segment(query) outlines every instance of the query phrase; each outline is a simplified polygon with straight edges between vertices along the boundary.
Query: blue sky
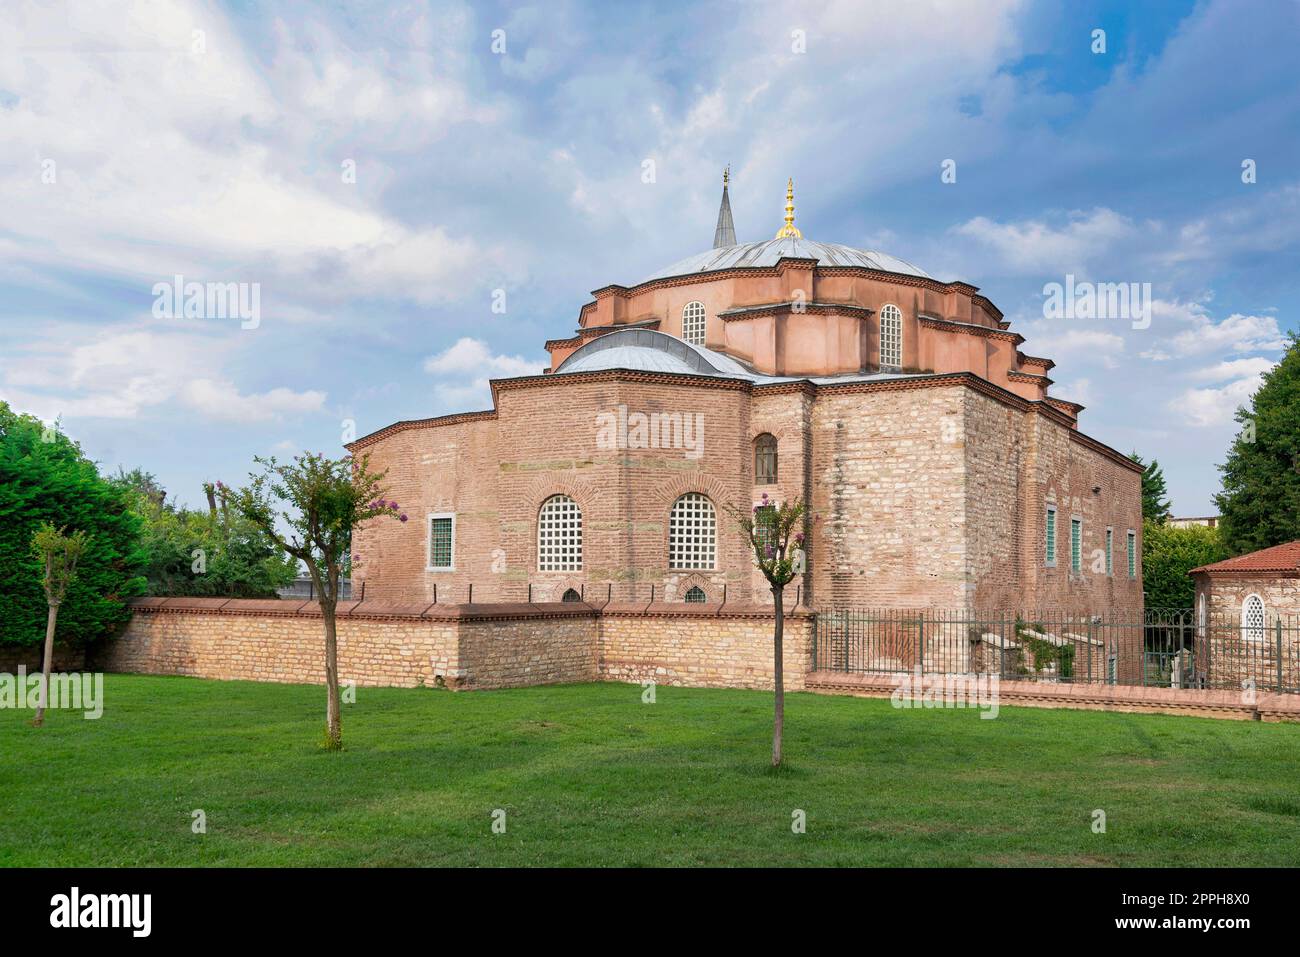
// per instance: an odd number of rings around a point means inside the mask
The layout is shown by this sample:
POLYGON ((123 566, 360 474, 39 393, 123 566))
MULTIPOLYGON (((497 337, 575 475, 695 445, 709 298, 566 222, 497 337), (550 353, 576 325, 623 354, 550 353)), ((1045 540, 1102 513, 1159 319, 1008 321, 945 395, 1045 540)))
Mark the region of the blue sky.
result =
POLYGON ((540 371, 544 340, 569 334, 591 289, 634 281, 711 244, 722 166, 732 164, 735 223, 741 241, 769 238, 781 222, 785 178, 795 177, 798 223, 809 238, 883 250, 945 278, 978 284, 1027 339, 1024 351, 1056 359, 1053 394, 1086 404, 1080 427, 1107 444, 1161 460, 1178 514, 1208 514, 1236 406, 1247 398, 1297 325, 1300 251, 1300 5, 1293 2, 1227 3, 741 3, 337 4, 172 2, 0 6, 0 398, 62 425, 106 468, 143 466, 183 502, 198 503, 204 479, 242 480, 254 455, 339 450, 346 420, 362 435, 398 419, 489 407, 487 378, 540 371), (1150 283, 1154 300, 1150 329, 1119 320, 1044 319, 1043 286, 1069 275, 1085 281, 1150 283), (192 281, 259 284, 261 321, 155 317, 153 285, 179 274, 192 281), (944 160, 956 162, 956 183, 940 181, 944 160), (1256 183, 1242 183, 1245 159, 1255 161, 1256 183), (1106 52, 1092 52, 1095 29, 1105 30, 1106 52), (494 290, 505 290, 505 312, 493 312, 494 290))

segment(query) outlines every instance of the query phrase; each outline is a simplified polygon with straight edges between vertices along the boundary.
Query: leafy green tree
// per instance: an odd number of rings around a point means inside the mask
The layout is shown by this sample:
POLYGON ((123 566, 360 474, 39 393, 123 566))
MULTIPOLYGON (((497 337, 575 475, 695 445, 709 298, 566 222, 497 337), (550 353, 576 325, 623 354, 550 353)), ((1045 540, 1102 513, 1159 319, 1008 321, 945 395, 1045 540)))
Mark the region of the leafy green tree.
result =
POLYGON ((66 595, 69 584, 75 579, 78 562, 86 550, 88 542, 86 534, 80 530, 68 535, 65 529, 57 529, 45 522, 38 529, 32 538, 32 550, 42 569, 41 583, 46 597, 48 610, 39 700, 33 723, 34 727, 42 727, 48 699, 55 636, 59 609, 66 595))
POLYGON ((1162 523, 1146 521, 1143 533, 1143 584, 1146 606, 1150 608, 1191 608, 1195 594, 1194 582, 1188 574, 1191 569, 1229 558, 1230 554, 1220 536, 1218 529, 1205 526, 1178 527, 1162 523))
POLYGON ((1219 467, 1223 477, 1222 490, 1215 500, 1220 513, 1223 539, 1234 555, 1300 539, 1300 333, 1292 333, 1287 351, 1279 364, 1265 374, 1260 389, 1252 396, 1250 408, 1238 408, 1235 419, 1243 427, 1230 447, 1225 463, 1219 467))
POLYGON ((800 499, 779 503, 769 501, 768 495, 764 492, 760 504, 755 505, 751 515, 735 508, 731 509, 738 525, 752 549, 755 564, 767 580, 774 599, 774 687, 775 693, 772 766, 779 767, 783 762, 784 691, 783 686, 783 657, 784 589, 800 570, 805 541, 804 522, 806 506, 800 499))
POLYGON ((256 525, 287 553, 303 563, 312 579, 323 620, 327 695, 326 750, 342 749, 338 677, 336 615, 340 574, 349 549, 353 529, 364 522, 384 516, 408 521, 395 502, 387 501, 383 473, 370 473, 367 457, 331 459, 319 454, 308 453, 294 457, 293 464, 279 464, 274 457, 253 459, 262 469, 261 473, 250 473, 250 484, 234 491, 217 482, 216 492, 223 510, 228 508, 256 525))
POLYGON ((1167 498, 1167 483, 1157 460, 1153 459, 1149 465, 1134 451, 1129 455, 1130 459, 1144 468, 1141 485, 1142 501, 1142 513, 1144 521, 1165 522, 1170 516, 1170 504, 1167 498))
POLYGON ((140 545, 141 523, 123 489, 102 477, 74 440, 33 416, 14 412, 6 402, 0 404, 0 644, 33 645, 40 643, 48 617, 48 602, 41 585, 42 570, 31 551, 32 536, 43 523, 82 530, 90 539, 60 607, 58 623, 62 640, 75 646, 110 636, 130 618, 125 601, 144 592, 145 580, 140 573, 146 557, 140 545))
POLYGON ((296 578, 297 563, 280 549, 270 537, 252 522, 226 509, 190 509, 166 503, 166 495, 152 475, 138 471, 118 475, 113 481, 126 487, 132 496, 133 508, 143 520, 143 543, 148 556, 146 571, 149 594, 157 596, 219 596, 248 598, 273 597, 296 578))

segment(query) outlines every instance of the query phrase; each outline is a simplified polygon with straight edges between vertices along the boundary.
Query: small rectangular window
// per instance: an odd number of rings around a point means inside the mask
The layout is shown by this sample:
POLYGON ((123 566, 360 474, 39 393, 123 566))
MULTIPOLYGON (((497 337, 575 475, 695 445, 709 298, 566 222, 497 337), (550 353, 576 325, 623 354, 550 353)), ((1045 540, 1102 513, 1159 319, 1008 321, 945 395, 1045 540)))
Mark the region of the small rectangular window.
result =
POLYGON ((1077 518, 1071 518, 1071 537, 1070 541, 1071 561, 1071 570, 1076 573, 1081 572, 1082 541, 1082 520, 1077 518))
POLYGON ((429 516, 428 570, 454 570, 454 546, 455 518, 453 514, 438 514, 429 516))
POLYGON ((1048 505, 1046 511, 1045 556, 1047 566, 1052 567, 1056 566, 1056 507, 1048 505))
POLYGON ((1130 578, 1136 578, 1137 563, 1136 546, 1136 532, 1130 529, 1127 534, 1127 552, 1128 572, 1130 578))
POLYGON ((1105 537, 1105 569, 1107 576, 1111 576, 1113 572, 1112 552, 1113 546, 1113 529, 1107 526, 1105 537))

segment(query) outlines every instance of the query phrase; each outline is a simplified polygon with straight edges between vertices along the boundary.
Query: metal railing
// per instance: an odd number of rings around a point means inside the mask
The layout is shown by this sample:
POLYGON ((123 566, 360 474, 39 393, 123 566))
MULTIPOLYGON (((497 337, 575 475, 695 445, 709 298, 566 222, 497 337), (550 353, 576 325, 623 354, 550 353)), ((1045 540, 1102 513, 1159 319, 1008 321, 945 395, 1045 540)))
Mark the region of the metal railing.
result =
POLYGON ((1006 679, 1102 683, 1159 687, 1241 689, 1249 681, 1257 690, 1300 693, 1300 618, 1269 617, 1262 625, 1246 628, 1238 617, 1212 616, 1198 622, 1193 609, 1149 609, 1139 615, 1049 611, 1032 612, 907 609, 833 609, 818 611, 813 647, 814 670, 871 673, 997 674, 1006 679))

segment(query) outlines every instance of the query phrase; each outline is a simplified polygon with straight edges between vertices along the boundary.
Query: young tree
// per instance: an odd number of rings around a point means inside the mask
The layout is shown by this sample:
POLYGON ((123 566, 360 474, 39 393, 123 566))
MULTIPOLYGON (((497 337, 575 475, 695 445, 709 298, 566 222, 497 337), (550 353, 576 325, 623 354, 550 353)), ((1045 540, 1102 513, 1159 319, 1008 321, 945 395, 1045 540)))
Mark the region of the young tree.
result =
POLYGON ((342 749, 337 657, 336 614, 340 573, 354 527, 379 516, 408 521, 395 502, 386 500, 384 473, 370 473, 366 456, 359 461, 346 457, 336 460, 315 452, 296 456, 291 464, 279 464, 274 457, 253 459, 263 469, 260 474, 250 473, 250 482, 245 488, 234 490, 216 482, 216 491, 221 503, 261 528, 280 548, 304 564, 314 584, 323 618, 327 696, 326 750, 342 749))
POLYGON ((784 589, 798 572, 796 559, 804 547, 805 534, 802 528, 806 507, 800 499, 784 503, 771 502, 765 492, 760 504, 754 506, 751 515, 736 509, 731 509, 741 530, 745 535, 753 551, 755 563, 768 581, 774 600, 774 677, 775 697, 772 763, 774 767, 781 766, 784 712, 783 673, 783 649, 784 589))
POLYGON ((68 586, 75 577, 78 562, 87 549, 88 537, 84 531, 76 531, 69 535, 62 529, 56 529, 48 522, 38 528, 32 539, 32 551, 43 566, 42 581, 48 608, 39 703, 32 723, 34 727, 42 727, 48 700, 54 641, 58 611, 65 598, 68 586))
POLYGON ((1261 387, 1251 398, 1250 408, 1238 408, 1235 418, 1242 427, 1220 468, 1222 475, 1222 491, 1216 498, 1223 540, 1234 555, 1286 543, 1300 538, 1300 333, 1292 333, 1288 347, 1280 363, 1264 375, 1261 387))
POLYGON ((1170 504, 1167 498, 1167 484, 1161 468, 1155 458, 1148 466, 1136 452, 1132 452, 1129 457, 1134 462, 1144 467, 1141 481, 1142 511, 1144 521, 1160 523, 1166 522, 1170 515, 1170 504))

